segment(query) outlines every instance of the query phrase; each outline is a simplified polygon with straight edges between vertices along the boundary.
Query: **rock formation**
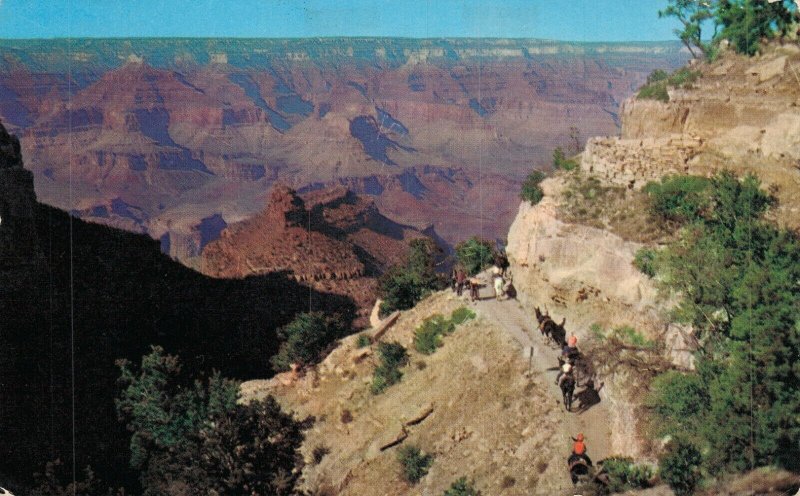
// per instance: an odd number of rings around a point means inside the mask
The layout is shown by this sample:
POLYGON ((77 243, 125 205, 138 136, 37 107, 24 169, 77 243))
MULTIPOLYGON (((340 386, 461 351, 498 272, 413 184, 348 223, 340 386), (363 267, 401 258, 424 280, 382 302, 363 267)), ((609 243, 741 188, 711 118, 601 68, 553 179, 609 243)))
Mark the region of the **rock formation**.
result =
POLYGON ((607 181, 637 188, 671 173, 680 173, 708 176, 721 169, 733 170, 738 174, 752 172, 758 175, 766 187, 773 189, 781 205, 776 214, 779 221, 793 227, 800 227, 800 200, 795 193, 800 183, 800 92, 800 47, 791 44, 783 46, 769 46, 762 55, 752 58, 728 53, 714 64, 701 64, 691 67, 703 75, 688 88, 670 89, 668 103, 653 100, 629 99, 621 107, 622 125, 620 138, 593 138, 588 141, 581 167, 607 181))
MULTIPOLYGON (((727 53, 716 62, 689 67, 702 73, 692 87, 671 90, 669 103, 631 98, 622 103, 622 136, 589 138, 578 174, 593 180, 593 194, 603 187, 617 187, 625 194, 626 202, 635 203, 643 185, 669 174, 710 175, 723 168, 742 174, 753 171, 778 198, 781 206, 775 214, 778 221, 796 227, 800 226, 798 191, 800 187, 800 135, 797 131, 800 90, 794 71, 800 64, 800 48, 791 45, 770 47, 759 58, 751 59, 727 53)), ((660 297, 652 280, 633 267, 634 254, 643 246, 634 236, 598 227, 599 219, 570 220, 565 207, 577 193, 566 174, 543 181, 544 198, 538 205, 522 204, 510 230, 508 252, 519 297, 531 312, 533 305, 546 306, 557 319, 567 317, 567 331, 576 333, 587 346, 595 338, 589 328, 611 329, 627 325, 664 345, 663 358, 684 369, 693 367, 694 338, 690 330, 669 323, 668 312, 673 303, 660 297)), ((636 373, 622 371, 606 377, 605 399, 613 404, 614 451, 634 456, 646 456, 650 448, 639 430, 641 398, 636 396, 636 373)), ((646 224, 647 212, 640 211, 622 222, 646 224)))
POLYGON ((240 277, 283 271, 296 280, 309 284, 318 289, 351 297, 359 306, 359 325, 366 324, 366 318, 377 296, 377 277, 391 266, 403 262, 407 251, 409 239, 424 236, 420 231, 391 221, 380 214, 372 201, 359 196, 340 186, 312 191, 300 196, 286 185, 274 186, 265 210, 250 219, 232 224, 223 230, 219 239, 209 243, 202 252, 200 269, 203 273, 216 277, 240 277))

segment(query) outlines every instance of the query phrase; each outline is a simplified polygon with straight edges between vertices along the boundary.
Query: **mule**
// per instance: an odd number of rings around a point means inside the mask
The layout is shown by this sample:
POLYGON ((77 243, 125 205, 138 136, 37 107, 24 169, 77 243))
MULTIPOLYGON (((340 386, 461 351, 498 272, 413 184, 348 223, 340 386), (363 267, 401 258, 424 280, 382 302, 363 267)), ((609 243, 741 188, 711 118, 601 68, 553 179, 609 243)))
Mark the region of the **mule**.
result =
POLYGON ((566 374, 562 379, 560 384, 560 388, 562 393, 564 406, 569 413, 571 410, 572 402, 576 384, 576 378, 571 374, 566 374))
POLYGON ((592 479, 592 466, 591 461, 586 455, 578 455, 573 453, 567 460, 571 479, 573 484, 577 484, 580 482, 587 482, 592 479))
POLYGON ((566 346, 566 331, 564 327, 566 319, 564 318, 560 324, 556 323, 549 314, 545 313, 543 314, 538 307, 534 307, 535 315, 539 324, 539 329, 542 335, 559 347, 566 346))

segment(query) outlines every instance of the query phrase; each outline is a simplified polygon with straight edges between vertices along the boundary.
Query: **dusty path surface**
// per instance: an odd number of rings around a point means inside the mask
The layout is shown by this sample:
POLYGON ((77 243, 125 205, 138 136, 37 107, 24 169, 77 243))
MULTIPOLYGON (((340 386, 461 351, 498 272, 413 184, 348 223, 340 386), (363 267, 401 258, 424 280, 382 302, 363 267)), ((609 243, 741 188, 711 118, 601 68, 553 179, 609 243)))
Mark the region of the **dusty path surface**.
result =
MULTIPOLYGON (((547 343, 538 330, 535 316, 529 315, 518 301, 505 299, 498 301, 493 297, 493 290, 488 285, 480 290, 481 299, 472 304, 478 313, 495 322, 512 336, 520 344, 521 352, 527 356, 526 351, 533 347, 531 366, 534 373, 546 375, 546 382, 552 395, 560 400, 563 396, 555 381, 558 370, 558 350, 547 343)), ((600 395, 601 401, 581 413, 576 413, 576 405, 577 401, 573 400, 573 412, 563 411, 566 428, 568 432, 564 432, 564 460, 570 454, 571 444, 569 437, 582 432, 586 438, 587 452, 594 462, 612 455, 611 446, 610 415, 601 390, 600 395)), ((575 395, 583 389, 576 386, 575 395)))

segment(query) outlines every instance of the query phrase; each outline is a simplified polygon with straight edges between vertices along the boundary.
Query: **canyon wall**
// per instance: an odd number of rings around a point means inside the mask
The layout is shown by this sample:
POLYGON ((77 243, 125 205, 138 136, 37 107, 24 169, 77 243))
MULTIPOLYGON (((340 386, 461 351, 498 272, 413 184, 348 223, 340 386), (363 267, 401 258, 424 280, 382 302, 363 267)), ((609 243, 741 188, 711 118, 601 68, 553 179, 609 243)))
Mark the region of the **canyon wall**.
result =
POLYGON ((395 221, 422 229, 430 223, 450 245, 476 233, 490 239, 504 238, 516 210, 516 198, 506 192, 516 189, 531 167, 549 164, 554 147, 579 148, 588 136, 618 134, 619 102, 636 90, 653 68, 675 68, 687 59, 678 43, 628 44, 587 44, 524 40, 409 40, 383 39, 275 40, 84 40, 40 42, 17 40, 0 41, 0 118, 19 135, 42 201, 96 222, 144 233, 163 241, 163 250, 196 268, 199 253, 221 230, 208 231, 206 224, 218 218, 229 225, 259 213, 276 181, 299 190, 344 182, 364 184, 362 193, 372 197, 380 210, 395 221))

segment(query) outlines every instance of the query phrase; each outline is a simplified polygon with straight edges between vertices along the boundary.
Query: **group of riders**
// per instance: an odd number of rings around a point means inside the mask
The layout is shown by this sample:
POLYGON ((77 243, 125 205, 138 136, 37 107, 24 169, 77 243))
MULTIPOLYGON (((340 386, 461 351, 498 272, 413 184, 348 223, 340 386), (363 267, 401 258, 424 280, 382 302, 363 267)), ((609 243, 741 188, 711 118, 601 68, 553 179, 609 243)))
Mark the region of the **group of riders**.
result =
MULTIPOLYGON (((502 253, 495 256, 494 263, 491 269, 492 284, 495 298, 499 300, 506 295, 512 299, 516 297, 516 291, 510 281, 507 283, 506 278, 507 270, 510 264, 507 257, 502 253)), ((467 270, 461 264, 454 266, 451 276, 451 287, 457 295, 461 296, 465 288, 470 290, 470 298, 472 302, 480 299, 479 290, 483 285, 480 279, 468 276, 467 270)))
MULTIPOLYGON (((582 361, 582 357, 578 347, 578 337, 571 333, 568 338, 564 329, 565 320, 558 324, 548 314, 543 314, 536 308, 536 315, 542 335, 561 347, 561 352, 558 358, 559 370, 556 380, 556 384, 562 392, 565 408, 571 412, 572 400, 578 380, 579 365, 582 361)), ((588 477, 591 471, 592 462, 587 453, 583 432, 570 439, 574 442, 571 454, 567 461, 572 482, 575 484, 580 480, 588 477)), ((494 265, 491 269, 495 298, 500 299, 506 294, 511 298, 516 297, 512 282, 506 285, 506 272, 509 266, 508 259, 501 253, 495 258, 494 265)), ((471 301, 479 300, 479 289, 482 285, 480 280, 474 277, 469 277, 463 266, 457 265, 453 270, 451 276, 451 284, 452 290, 461 296, 465 288, 469 289, 471 301)), ((586 382, 587 389, 594 390, 594 384, 590 377, 586 382)))
MULTIPOLYGON (((561 352, 558 358, 559 370, 555 382, 561 390, 566 411, 571 411, 573 395, 579 378, 578 373, 583 363, 583 369, 587 368, 578 346, 578 338, 574 333, 566 337, 566 332, 564 328, 565 320, 558 324, 550 316, 536 308, 536 317, 539 323, 539 328, 543 336, 560 347, 561 352)), ((569 471, 573 484, 577 484, 581 480, 589 478, 593 466, 586 449, 584 434, 580 433, 571 440, 574 442, 572 451, 567 460, 569 471)), ((584 376, 588 376, 585 385, 587 391, 596 392, 590 371, 584 370, 584 376)), ((594 479, 602 482, 602 472, 594 475, 594 479)))

